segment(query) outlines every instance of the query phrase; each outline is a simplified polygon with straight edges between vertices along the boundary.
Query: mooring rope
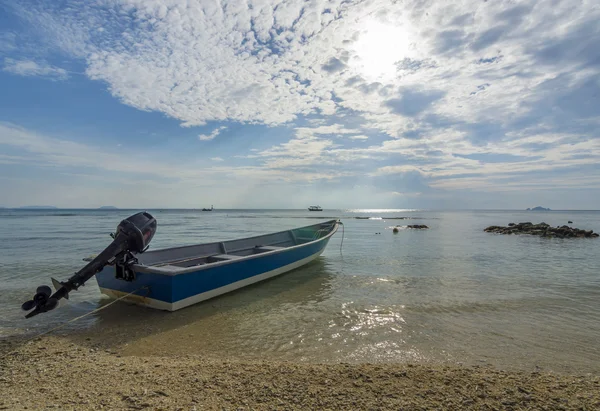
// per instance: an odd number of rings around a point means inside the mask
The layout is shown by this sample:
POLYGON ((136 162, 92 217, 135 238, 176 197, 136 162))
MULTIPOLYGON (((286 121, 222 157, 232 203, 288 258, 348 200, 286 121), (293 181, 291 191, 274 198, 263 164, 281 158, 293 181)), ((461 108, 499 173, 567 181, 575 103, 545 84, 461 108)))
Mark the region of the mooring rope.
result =
POLYGON ((342 254, 342 247, 344 239, 345 230, 344 229, 344 224, 340 221, 337 222, 342 226, 342 237, 340 245, 340 254, 342 254))
MULTIPOLYGON (((89 312, 65 322, 51 329, 34 336, 29 339, 25 340, 22 345, 25 345, 45 335, 67 326, 69 324, 84 318, 88 316, 98 312, 127 297, 135 293, 144 289, 147 289, 148 293, 143 297, 147 297, 150 291, 149 286, 143 286, 131 292, 120 297, 101 307, 95 309, 89 312)), ((3 355, 0 359, 4 359, 18 350, 15 349, 3 355)))

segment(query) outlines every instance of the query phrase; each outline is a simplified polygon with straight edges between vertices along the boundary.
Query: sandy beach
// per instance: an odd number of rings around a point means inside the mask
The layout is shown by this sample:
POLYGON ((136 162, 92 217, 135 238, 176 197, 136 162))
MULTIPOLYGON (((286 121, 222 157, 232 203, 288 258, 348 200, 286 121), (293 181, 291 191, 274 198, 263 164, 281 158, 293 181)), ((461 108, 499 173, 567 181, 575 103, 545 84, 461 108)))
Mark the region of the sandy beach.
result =
POLYGON ((539 372, 511 372, 487 367, 438 366, 411 364, 316 364, 208 358, 182 355, 169 357, 124 355, 120 348, 85 339, 81 341, 53 336, 45 336, 29 342, 13 339, 2 341, 0 367, 0 409, 12 410, 33 409, 62 409, 71 410, 120 409, 185 410, 218 409, 234 410, 267 409, 440 409, 517 410, 524 409, 559 410, 573 409, 590 410, 600 408, 600 377, 596 375, 564 375, 539 372))

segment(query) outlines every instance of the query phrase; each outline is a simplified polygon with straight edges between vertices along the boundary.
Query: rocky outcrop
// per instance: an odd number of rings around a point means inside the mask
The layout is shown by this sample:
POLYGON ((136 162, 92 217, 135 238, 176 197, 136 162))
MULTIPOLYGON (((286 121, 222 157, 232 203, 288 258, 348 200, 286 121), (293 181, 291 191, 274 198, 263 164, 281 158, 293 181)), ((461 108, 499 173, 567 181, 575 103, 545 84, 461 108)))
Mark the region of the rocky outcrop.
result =
POLYGON ((502 234, 524 234, 535 235, 548 238, 589 238, 598 237, 599 233, 594 233, 593 230, 583 230, 570 227, 566 225, 553 227, 543 222, 538 224, 534 224, 530 222, 525 222, 523 223, 510 223, 507 227, 499 226, 491 226, 484 229, 485 232, 488 232, 502 234))
POLYGON ((395 233, 395 234, 399 232, 399 228, 403 228, 405 227, 408 229, 426 229, 430 228, 426 225, 420 225, 416 224, 418 225, 397 226, 393 227, 393 233, 395 233))

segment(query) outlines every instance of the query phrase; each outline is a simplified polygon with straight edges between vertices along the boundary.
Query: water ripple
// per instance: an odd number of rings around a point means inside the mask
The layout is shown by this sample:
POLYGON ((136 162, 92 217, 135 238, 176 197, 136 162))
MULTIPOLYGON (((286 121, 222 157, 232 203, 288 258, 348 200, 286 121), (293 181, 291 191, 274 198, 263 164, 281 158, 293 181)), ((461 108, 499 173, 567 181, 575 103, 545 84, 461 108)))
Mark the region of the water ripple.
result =
MULTIPOLYGON (((536 214, 516 212, 430 212, 422 210, 332 210, 321 215, 298 210, 216 210, 210 214, 192 210, 163 210, 154 212, 160 225, 151 245, 153 249, 267 233, 339 217, 344 223, 344 243, 340 254, 341 232, 334 236, 322 257, 312 264, 275 279, 170 314, 118 303, 61 331, 66 335, 77 330, 121 342, 132 352, 174 356, 181 352, 227 354, 247 358, 271 358, 300 361, 402 362, 409 361, 457 362, 476 364, 484 362, 506 368, 588 372, 600 372, 600 304, 600 260, 597 256, 600 241, 557 241, 531 237, 494 236, 483 232, 484 227, 518 221, 536 220, 536 214), (394 236, 388 219, 422 219, 430 230, 404 230, 394 236)), ((130 211, 28 211, 0 210, 0 333, 0 337, 45 330, 106 303, 93 279, 52 313, 25 321, 19 307, 38 285, 47 283, 51 276, 64 279, 83 266, 82 258, 102 250, 110 241, 108 235, 130 211)), ((554 226, 576 219, 578 227, 600 231, 600 212, 549 212, 542 219, 554 226)))

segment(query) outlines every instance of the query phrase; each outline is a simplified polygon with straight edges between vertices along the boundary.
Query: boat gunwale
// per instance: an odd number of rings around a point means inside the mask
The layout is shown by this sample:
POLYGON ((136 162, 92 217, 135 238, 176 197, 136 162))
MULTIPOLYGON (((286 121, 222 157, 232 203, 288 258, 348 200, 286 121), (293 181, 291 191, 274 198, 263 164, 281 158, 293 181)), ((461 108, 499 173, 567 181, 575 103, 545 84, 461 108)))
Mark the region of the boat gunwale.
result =
POLYGON ((274 255, 288 251, 297 249, 323 241, 333 236, 337 232, 340 222, 340 218, 319 223, 282 231, 260 235, 229 240, 183 246, 153 250, 154 252, 168 250, 186 248, 200 245, 219 244, 244 239, 250 240, 270 235, 274 235, 288 232, 293 230, 302 229, 328 223, 333 223, 333 228, 323 237, 301 244, 296 244, 289 247, 284 247, 280 249, 267 251, 256 254, 252 254, 238 258, 229 260, 218 261, 206 264, 188 267, 177 267, 181 269, 165 268, 168 267, 175 267, 171 265, 157 266, 138 264, 133 264, 132 267, 135 272, 156 274, 172 276, 207 270, 213 268, 236 263, 262 257, 274 255))

